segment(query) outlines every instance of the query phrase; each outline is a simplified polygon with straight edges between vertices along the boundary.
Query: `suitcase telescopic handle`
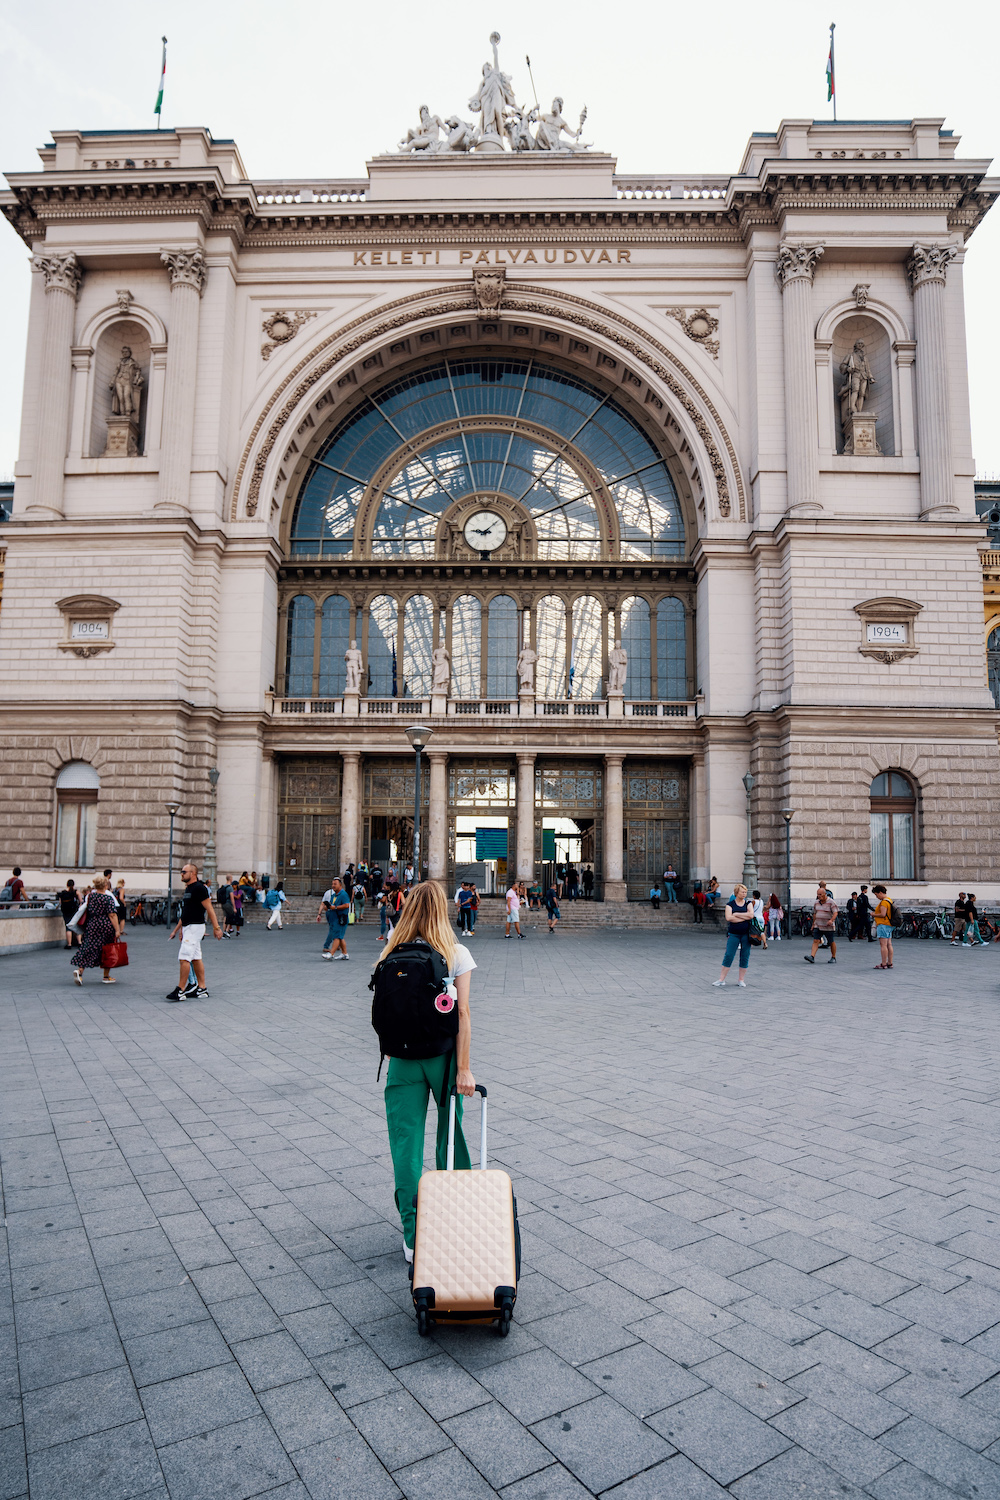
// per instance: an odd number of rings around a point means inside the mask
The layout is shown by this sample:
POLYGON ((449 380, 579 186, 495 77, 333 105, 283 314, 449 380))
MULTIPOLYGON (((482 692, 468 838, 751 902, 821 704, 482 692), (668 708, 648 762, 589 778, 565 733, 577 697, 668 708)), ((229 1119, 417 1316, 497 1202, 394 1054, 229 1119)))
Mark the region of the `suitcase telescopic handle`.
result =
MULTIPOLYGON (((447 1171, 454 1171, 454 1155, 456 1120, 456 1100, 458 1096, 457 1086, 453 1085, 450 1092, 448 1141, 447 1150, 447 1171)), ((479 1170, 485 1170, 487 1163, 487 1091, 485 1086, 476 1084, 475 1091, 482 1097, 481 1116, 480 1149, 479 1170)))

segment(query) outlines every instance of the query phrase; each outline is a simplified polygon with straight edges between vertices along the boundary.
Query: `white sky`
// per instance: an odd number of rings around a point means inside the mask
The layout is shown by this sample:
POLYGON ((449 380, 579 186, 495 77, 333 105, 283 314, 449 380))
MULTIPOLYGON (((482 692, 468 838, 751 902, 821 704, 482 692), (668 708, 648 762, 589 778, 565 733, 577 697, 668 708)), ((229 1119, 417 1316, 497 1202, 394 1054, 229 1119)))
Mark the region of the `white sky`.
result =
MULTIPOLYGON (((587 139, 617 155, 621 172, 735 172, 750 132, 774 129, 782 117, 829 117, 824 77, 829 21, 837 20, 838 113, 844 119, 939 117, 963 137, 959 155, 983 159, 1000 153, 996 92, 1000 5, 969 0, 942 6, 935 0, 798 0, 772 9, 731 0, 692 6, 586 0, 548 7, 512 0, 491 7, 401 3, 318 6, 314 0, 142 3, 105 0, 96 10, 68 0, 9 0, 0 23, 2 169, 37 168, 36 148, 59 128, 108 129, 152 126, 162 32, 170 37, 164 124, 206 125, 218 138, 236 138, 250 176, 363 175, 365 158, 396 143, 425 101, 434 112, 465 114, 494 26, 502 33, 501 60, 521 100, 531 96, 524 57, 529 52, 541 99, 563 94, 569 120, 588 105, 587 139)), ((965 270, 975 450, 979 474, 1000 474, 1000 376, 996 354, 1000 316, 1000 204, 972 239, 965 270)), ((6 356, 0 367, 0 475, 12 473, 17 443, 29 277, 26 247, 5 223, 0 229, 0 304, 6 356)))

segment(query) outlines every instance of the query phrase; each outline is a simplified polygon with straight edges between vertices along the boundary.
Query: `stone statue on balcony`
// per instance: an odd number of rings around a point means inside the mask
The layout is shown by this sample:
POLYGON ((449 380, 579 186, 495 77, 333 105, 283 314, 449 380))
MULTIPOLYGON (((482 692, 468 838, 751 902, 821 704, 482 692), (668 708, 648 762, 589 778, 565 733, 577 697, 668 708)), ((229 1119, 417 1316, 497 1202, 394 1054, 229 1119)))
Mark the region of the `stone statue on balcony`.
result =
POLYGON ((845 376, 845 382, 840 391, 842 418, 862 411, 869 391, 875 383, 867 357, 864 342, 859 339, 854 344, 852 352, 840 362, 840 373, 845 376))
POLYGON ((447 695, 450 688, 451 667, 449 653, 443 645, 439 645, 432 651, 432 693, 436 695, 447 695))
POLYGON ((564 101, 559 96, 553 100, 551 112, 541 112, 535 138, 535 150, 552 152, 571 152, 590 150, 589 144, 581 143, 579 139, 587 116, 586 105, 581 113, 579 127, 574 131, 564 119, 562 113, 564 101), (564 143, 561 138, 564 132, 570 139, 564 143))
POLYGON ((608 696, 623 696, 627 675, 627 653, 619 638, 609 654, 608 696))
POLYGON ((141 369, 132 356, 132 349, 128 346, 122 346, 121 357, 110 386, 112 393, 111 415, 118 417, 127 417, 136 423, 139 418, 141 398, 141 389, 144 383, 144 379, 141 369))
POLYGON ((420 122, 418 127, 409 129, 403 141, 399 143, 398 149, 401 153, 414 152, 432 152, 440 149, 440 133, 447 130, 446 123, 439 116, 430 114, 429 107, 425 104, 420 106, 419 114, 420 122))
POLYGON ((503 150, 505 138, 505 108, 514 108, 516 102, 509 75, 502 72, 499 67, 497 45, 501 39, 499 33, 493 32, 490 37, 493 53, 493 63, 485 62, 482 69, 482 80, 468 104, 469 109, 481 115, 480 134, 480 145, 496 150, 503 150))
POLYGON ((357 641, 352 639, 349 648, 345 654, 346 671, 345 688, 345 695, 359 695, 361 690, 362 668, 362 655, 357 646, 357 641))
POLYGON ((517 670, 520 693, 527 695, 533 694, 535 683, 535 667, 537 660, 537 654, 526 641, 517 659, 517 670))

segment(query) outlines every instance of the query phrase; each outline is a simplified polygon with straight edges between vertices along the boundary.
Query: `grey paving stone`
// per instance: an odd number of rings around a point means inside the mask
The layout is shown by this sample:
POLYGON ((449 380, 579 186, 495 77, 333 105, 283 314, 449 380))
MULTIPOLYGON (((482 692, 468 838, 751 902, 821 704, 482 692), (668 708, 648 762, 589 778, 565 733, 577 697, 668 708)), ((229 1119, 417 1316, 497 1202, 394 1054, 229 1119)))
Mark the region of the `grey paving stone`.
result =
POLYGON ((40 1450, 29 1456, 29 1481, 32 1500, 66 1500, 70 1496, 100 1495, 105 1500, 130 1500, 151 1490, 162 1480, 161 1468, 145 1422, 140 1420, 110 1430, 40 1450))
POLYGON ((698 1366, 692 1373, 707 1385, 722 1392, 756 1415, 766 1420, 788 1409, 804 1398, 802 1394, 772 1377, 755 1366, 731 1353, 726 1352, 698 1366))
POLYGON ((848 1293, 837 1290, 801 1306, 801 1312, 821 1326, 839 1334, 864 1347, 871 1347, 884 1341, 902 1330, 910 1320, 873 1305, 848 1293))
POLYGON ((212 1304, 210 1310, 212 1318, 226 1342, 231 1345, 239 1341, 265 1334, 282 1331, 283 1324, 268 1302, 257 1292, 250 1295, 212 1304))
POLYGON ((242 1372, 233 1362, 200 1372, 167 1380, 144 1388, 141 1393, 142 1404, 154 1442, 159 1447, 223 1426, 259 1415, 260 1407, 242 1372))
POLYGON ((258 1416, 244 1421, 233 1423, 159 1449, 158 1455, 172 1500, 245 1500, 296 1478, 295 1469, 265 1418, 258 1416))
POLYGON ((255 1391, 261 1391, 309 1376, 312 1372, 312 1367, 289 1333, 281 1332, 248 1339, 232 1345, 232 1352, 255 1391))
POLYGON ((581 1308, 534 1321, 531 1327, 532 1335, 571 1363, 578 1363, 598 1357, 636 1342, 636 1335, 627 1331, 616 1322, 590 1310, 581 1308))
POLYGON ((0 1432, 0 1494, 7 1500, 19 1500, 28 1493, 28 1479, 24 1437, 19 1425, 13 1425, 0 1432))
POLYGON ((996 1500, 1000 1493, 1000 1467, 917 1418, 911 1418, 885 1435, 881 1441, 891 1451, 948 1487, 976 1496, 976 1500, 996 1500))
POLYGON ((449 1439, 408 1392, 398 1388, 394 1393, 351 1408, 351 1419, 385 1467, 390 1471, 413 1463, 449 1446, 449 1439))
POLYGON ((883 1397, 848 1377, 840 1369, 824 1365, 816 1365, 793 1379, 790 1384, 793 1389, 812 1398, 873 1440, 905 1418, 905 1409, 893 1403, 892 1394, 899 1384, 886 1387, 883 1397))
POLYGON ((784 1381, 815 1364, 815 1355, 809 1353, 807 1344, 794 1346, 752 1325, 742 1324, 733 1329, 721 1331, 717 1342, 725 1349, 780 1380, 784 1381))
POLYGON ((741 1500, 820 1500, 863 1500, 868 1493, 851 1484, 820 1461, 802 1449, 792 1448, 730 1487, 731 1493, 741 1500))
POLYGON ((135 1383, 141 1387, 231 1362, 230 1351, 220 1333, 210 1321, 202 1321, 157 1333, 126 1339, 126 1352, 135 1383))
POLYGON ((193 1285, 189 1284, 116 1300, 113 1307, 115 1323, 123 1337, 153 1333, 183 1326, 206 1319, 209 1315, 204 1303, 193 1285))
POLYGON ((620 1485, 604 1492, 604 1500, 720 1500, 728 1493, 682 1454, 677 1454, 620 1485))
POLYGON ((600 1387, 548 1349, 538 1349, 491 1366, 479 1372, 478 1378, 487 1393, 491 1393, 521 1422, 529 1424, 595 1397, 600 1387))
POLYGON ((870 1487, 869 1492, 877 1500, 953 1500, 957 1490, 944 1487, 928 1475, 906 1463, 901 1462, 897 1467, 882 1476, 870 1487))
POLYGON ((960 1397, 942 1388, 942 1382, 917 1375, 909 1375, 888 1389, 886 1396, 906 1412, 919 1417, 969 1447, 981 1452, 1000 1439, 1000 1414, 990 1412, 973 1400, 972 1396, 960 1397))
POLYGON ((765 1255, 805 1273, 814 1272, 844 1258, 842 1252, 796 1232, 788 1231, 758 1243, 757 1248, 761 1256, 765 1255))
POLYGON ((350 1432, 307 1448, 296 1455, 296 1466, 312 1500, 395 1500, 402 1492, 358 1433, 350 1432))
POLYGON ((888 1309, 913 1322, 963 1343, 988 1329, 1000 1321, 1000 1302, 992 1290, 965 1284, 945 1294, 923 1287, 913 1289, 895 1298, 888 1309))
POLYGON ((123 1365, 115 1370, 67 1381, 25 1394, 23 1404, 25 1433, 28 1450, 34 1451, 142 1419, 143 1411, 128 1368, 123 1365))
POLYGON ((548 1467, 507 1486, 499 1492, 503 1500, 588 1500, 593 1493, 586 1488, 561 1464, 552 1463, 548 1467))
POLYGON ((303 1380, 262 1392, 260 1402, 284 1448, 290 1453, 314 1443, 330 1440, 352 1430, 352 1423, 319 1377, 313 1376, 303 1380))
POLYGON ((735 1274, 731 1279, 738 1285, 769 1300, 777 1306, 791 1310, 798 1308, 817 1298, 819 1284, 809 1276, 789 1265, 776 1260, 772 1260, 735 1274))
POLYGON ((493 1487, 498 1489, 549 1465, 551 1461, 550 1452, 507 1410, 494 1401, 474 1408, 443 1423, 443 1429, 493 1487))
POLYGON ((36 1389, 85 1375, 98 1374, 124 1364, 125 1356, 114 1325, 97 1327, 62 1335, 54 1335, 23 1344, 18 1351, 18 1364, 22 1391, 36 1389))
POLYGON ((436 1341, 420 1336, 411 1305, 407 1310, 374 1322, 360 1325, 357 1332, 375 1351, 385 1364, 391 1369, 423 1359, 433 1357, 436 1352, 436 1341))
POLYGON ((94 1286, 55 1294, 47 1297, 38 1296, 18 1305, 16 1322, 19 1341, 30 1342, 55 1334, 62 1334, 103 1324, 110 1328, 112 1324, 111 1314, 102 1288, 94 1286))
POLYGON ((684 1368, 698 1364, 722 1352, 720 1345, 694 1331, 667 1313, 659 1313, 633 1324, 629 1330, 641 1340, 668 1356, 684 1368))
POLYGON ((861 1487, 869 1484, 894 1465, 893 1454, 841 1419, 817 1401, 807 1399, 788 1411, 774 1417, 772 1425, 845 1478, 861 1487))
POLYGON ((235 1260, 222 1264, 209 1266, 191 1272, 191 1280, 206 1303, 210 1305, 222 1301, 228 1301, 256 1293, 256 1284, 235 1260))
POLYGON ((532 1431, 580 1481, 596 1493, 619 1483, 671 1454, 674 1449, 607 1395, 598 1398, 533 1425, 532 1431))
MULTIPOLYGON (((393 1477, 408 1500, 440 1500, 447 1495, 464 1500, 488 1500, 497 1493, 458 1450, 451 1448, 397 1471, 393 1477)), ((506 1494, 516 1493, 517 1486, 513 1486, 506 1494)), ((585 1497, 588 1491, 579 1491, 585 1497)))
POLYGON ((359 1402, 369 1401, 399 1388, 399 1383, 374 1352, 367 1345, 356 1345, 316 1359, 313 1363, 324 1381, 341 1406, 349 1409, 359 1402))
POLYGON ((903 1333, 884 1342, 873 1352, 896 1363, 908 1371, 942 1382, 956 1394, 964 1394, 999 1373, 995 1362, 971 1351, 945 1336, 913 1325, 903 1333))
POLYGON ((689 1372, 650 1346, 640 1343, 581 1366, 579 1372, 596 1386, 641 1419, 703 1390, 708 1382, 699 1376, 689 1372))
POLYGON ((718 1391, 710 1390, 686 1400, 649 1419, 649 1425, 722 1485, 727 1485, 776 1456, 792 1445, 787 1438, 718 1391))
MULTIPOLYGON (((396 1370, 396 1377, 435 1421, 442 1421, 490 1400, 490 1390, 473 1378, 447 1355, 440 1354, 396 1370)), ((506 1363, 483 1373, 489 1374, 509 1368, 506 1363)), ((555 1359, 545 1350, 542 1357, 555 1359)))

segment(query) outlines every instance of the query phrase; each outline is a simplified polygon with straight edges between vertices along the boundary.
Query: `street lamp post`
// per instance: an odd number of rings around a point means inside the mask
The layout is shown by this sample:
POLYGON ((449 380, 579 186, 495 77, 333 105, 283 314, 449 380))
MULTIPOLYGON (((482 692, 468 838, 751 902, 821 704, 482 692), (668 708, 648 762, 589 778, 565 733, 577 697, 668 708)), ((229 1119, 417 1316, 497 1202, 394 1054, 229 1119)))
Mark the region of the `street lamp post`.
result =
POLYGON ((746 794, 747 834, 747 843, 744 855, 743 881, 750 893, 756 888, 758 879, 755 854, 752 846, 751 829, 751 792, 756 781, 749 770, 742 779, 746 794))
POLYGON ((433 732, 432 728, 418 724, 406 726, 405 733, 415 753, 415 790, 414 811, 413 856, 414 882, 421 882, 421 857, 420 834, 421 804, 421 752, 428 742, 433 732))
POLYGON ((785 824, 786 862, 786 881, 787 893, 786 916, 786 936, 791 936, 791 874, 790 851, 790 826, 793 815, 793 809, 785 807, 780 811, 785 824))
POLYGON ((174 820, 180 805, 179 801, 168 801, 165 805, 169 814, 170 821, 169 829, 168 876, 167 921, 168 933, 172 925, 172 884, 173 864, 174 820))
POLYGON ((215 828, 216 810, 216 791, 221 773, 217 768, 213 767, 207 772, 211 787, 210 800, 210 828, 205 857, 205 878, 210 888, 214 888, 217 879, 216 858, 215 828))

